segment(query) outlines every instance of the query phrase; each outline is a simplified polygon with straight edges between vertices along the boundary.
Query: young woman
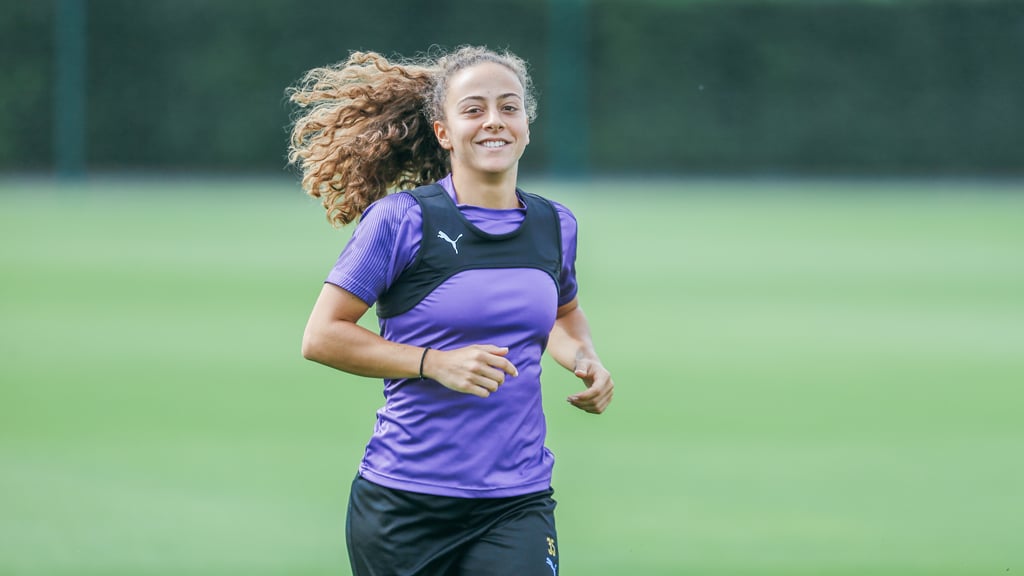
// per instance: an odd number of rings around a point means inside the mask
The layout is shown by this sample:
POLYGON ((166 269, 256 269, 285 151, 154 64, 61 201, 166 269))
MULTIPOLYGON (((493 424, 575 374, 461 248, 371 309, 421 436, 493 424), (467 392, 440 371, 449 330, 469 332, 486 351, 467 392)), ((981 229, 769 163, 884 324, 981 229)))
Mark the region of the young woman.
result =
POLYGON ((575 272, 576 220, 567 207, 517 189, 518 162, 529 142, 537 107, 525 63, 514 55, 465 46, 433 60, 393 63, 376 53, 353 53, 345 63, 310 71, 290 96, 303 109, 293 128, 289 160, 301 168, 304 190, 322 200, 330 221, 339 226, 359 218, 359 224, 326 281, 309 318, 302 344, 303 357, 349 373, 384 379, 385 401, 351 489, 346 532, 353 574, 557 575, 559 562, 551 484, 553 456, 544 446, 546 429, 541 400, 541 357, 544 351, 582 380, 584 389, 568 397, 571 404, 590 413, 601 414, 612 399, 613 381, 594 350, 587 321, 578 304, 575 272), (375 303, 380 325, 379 336, 356 323, 375 303))

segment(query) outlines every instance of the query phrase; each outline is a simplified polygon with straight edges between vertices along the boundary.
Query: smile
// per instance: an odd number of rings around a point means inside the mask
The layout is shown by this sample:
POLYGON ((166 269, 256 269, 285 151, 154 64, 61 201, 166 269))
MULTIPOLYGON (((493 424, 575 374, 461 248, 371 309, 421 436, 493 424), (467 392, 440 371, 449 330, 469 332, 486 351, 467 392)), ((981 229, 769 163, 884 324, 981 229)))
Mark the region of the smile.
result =
POLYGON ((508 142, 496 140, 489 140, 479 143, 485 147, 494 149, 499 148, 506 146, 508 142))

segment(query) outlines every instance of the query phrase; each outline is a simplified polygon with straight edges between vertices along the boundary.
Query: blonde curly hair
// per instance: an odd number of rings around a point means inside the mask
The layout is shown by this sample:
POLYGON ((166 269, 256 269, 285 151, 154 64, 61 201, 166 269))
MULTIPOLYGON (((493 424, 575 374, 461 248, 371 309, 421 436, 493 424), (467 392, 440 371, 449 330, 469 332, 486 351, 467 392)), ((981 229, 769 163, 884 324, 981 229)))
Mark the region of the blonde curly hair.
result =
POLYGON ((482 62, 495 62, 507 67, 515 73, 523 86, 526 111, 530 122, 536 118, 536 99, 525 61, 508 52, 498 53, 482 47, 464 46, 440 57, 392 62, 376 52, 353 52, 346 61, 308 71, 297 85, 288 89, 289 100, 299 107, 300 114, 293 123, 287 161, 300 169, 302 187, 309 196, 321 199, 329 222, 335 227, 355 221, 369 205, 394 190, 413 188, 442 178, 450 170, 448 154, 439 144, 433 130, 433 121, 444 120, 444 104, 450 78, 460 70, 482 62))

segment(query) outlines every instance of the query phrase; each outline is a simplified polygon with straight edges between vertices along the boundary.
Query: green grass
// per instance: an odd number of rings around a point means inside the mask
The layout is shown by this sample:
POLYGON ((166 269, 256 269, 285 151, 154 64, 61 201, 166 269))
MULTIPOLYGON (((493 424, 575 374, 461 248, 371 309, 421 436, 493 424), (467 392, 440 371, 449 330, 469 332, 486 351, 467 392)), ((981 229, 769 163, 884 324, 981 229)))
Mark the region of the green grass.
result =
MULTIPOLYGON (((589 186, 538 182, 529 188, 567 203, 581 220, 580 295, 601 353, 618 383, 611 411, 600 418, 577 412, 564 402, 574 378, 548 362, 546 393, 564 575, 824 575, 1007 574, 1024 568, 1024 185, 984 183, 621 181, 589 186)), ((308 311, 348 233, 330 230, 317 206, 288 181, 121 181, 61 189, 51 182, 0 181, 0 575, 319 575, 348 573, 342 528, 348 490, 381 397, 378 382, 344 375, 300 359, 299 342, 308 311)))

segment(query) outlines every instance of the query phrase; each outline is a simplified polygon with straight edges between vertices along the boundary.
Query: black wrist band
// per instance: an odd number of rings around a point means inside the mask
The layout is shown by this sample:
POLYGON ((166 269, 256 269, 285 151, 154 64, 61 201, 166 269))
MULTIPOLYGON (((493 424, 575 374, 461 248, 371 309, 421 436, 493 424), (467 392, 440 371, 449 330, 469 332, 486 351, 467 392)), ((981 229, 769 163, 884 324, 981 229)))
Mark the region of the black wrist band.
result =
POLYGON ((426 346, 421 357, 419 368, 419 376, 421 379, 425 378, 423 371, 425 358, 428 352, 431 348, 426 346))

